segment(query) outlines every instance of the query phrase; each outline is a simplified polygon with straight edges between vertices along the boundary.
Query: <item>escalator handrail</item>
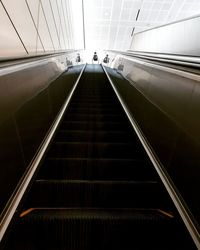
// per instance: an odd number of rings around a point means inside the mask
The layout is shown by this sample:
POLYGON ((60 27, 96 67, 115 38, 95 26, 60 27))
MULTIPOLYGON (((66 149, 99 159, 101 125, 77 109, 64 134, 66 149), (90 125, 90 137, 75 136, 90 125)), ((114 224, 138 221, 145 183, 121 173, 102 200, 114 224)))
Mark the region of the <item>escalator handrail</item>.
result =
POLYGON ((146 152, 153 165, 157 172, 165 187, 169 194, 179 213, 192 238, 197 247, 197 249, 200 249, 200 235, 196 226, 191 217, 180 196, 177 192, 169 176, 165 173, 164 168, 161 163, 156 156, 152 148, 147 140, 144 135, 136 121, 132 116, 130 111, 115 87, 113 82, 108 73, 103 65, 102 66, 104 71, 108 79, 118 98, 131 124, 138 137, 146 152))
POLYGON ((66 110, 73 94, 77 86, 86 66, 86 64, 85 64, 82 69, 70 93, 62 107, 60 111, 52 125, 47 134, 37 153, 32 161, 29 166, 26 174, 20 184, 8 206, 0 222, 0 241, 1 241, 11 221, 20 202, 22 198, 38 167, 45 154, 45 153, 49 146, 59 125, 66 110))
POLYGON ((125 51, 121 51, 109 50, 106 52, 110 52, 115 54, 118 55, 126 56, 139 59, 157 63, 164 64, 173 65, 179 67, 185 67, 189 72, 189 68, 190 69, 192 73, 194 69, 195 70, 199 72, 200 64, 200 58, 197 56, 179 55, 171 54, 157 53, 138 51, 130 51, 132 50, 125 51))
POLYGON ((48 59, 52 57, 55 57, 68 54, 74 53, 80 51, 78 50, 65 50, 67 51, 62 51, 51 53, 43 53, 35 55, 30 55, 18 57, 2 58, 0 58, 0 68, 13 66, 14 65, 22 64, 30 62, 38 61, 39 60, 48 59))

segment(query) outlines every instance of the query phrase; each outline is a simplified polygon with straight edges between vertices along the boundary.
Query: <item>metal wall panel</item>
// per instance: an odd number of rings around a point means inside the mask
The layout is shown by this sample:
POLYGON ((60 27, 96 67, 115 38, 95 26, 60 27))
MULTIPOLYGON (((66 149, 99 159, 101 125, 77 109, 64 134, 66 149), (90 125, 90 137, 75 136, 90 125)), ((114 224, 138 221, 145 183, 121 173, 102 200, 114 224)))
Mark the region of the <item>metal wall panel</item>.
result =
POLYGON ((193 18, 174 23, 166 25, 139 33, 135 34, 131 45, 130 50, 142 52, 163 53, 196 56, 200 56, 200 42, 199 44, 200 36, 200 17, 198 16, 193 18))
POLYGON ((36 51, 36 46, 37 32, 32 20, 28 9, 25 1, 23 0, 14 1, 10 0, 5 0, 7 1, 1 1, 3 2, 5 7, 21 38, 29 54, 31 52, 35 53, 36 51))
MULTIPOLYGON (((74 9, 70 9, 71 5, 71 1, 56 0, 20 0, 16 1, 8 0, 2 0, 0 3, 0 26, 1 30, 0 39, 0 57, 17 57, 29 54, 33 55, 44 52, 73 49, 75 47, 73 30, 74 22, 72 22, 72 13, 77 11, 74 9)), ((83 22, 81 16, 79 21, 83 22)), ((74 19, 78 19, 76 15, 74 19)), ((78 45, 82 42, 78 41, 78 45)), ((75 38, 79 40, 79 37, 75 38)), ((78 36, 80 36, 79 32, 78 36)))
POLYGON ((22 44, 21 43, 19 38, 16 33, 14 28, 11 23, 5 11, 2 6, 1 4, 0 7, 0 55, 1 57, 12 56, 19 54, 25 55, 26 53, 26 52, 22 44))
POLYGON ((38 31, 42 40, 45 51, 52 51, 54 50, 54 46, 51 34, 49 28, 44 11, 43 6, 42 8, 41 2, 39 6, 39 10, 38 27, 38 31))
POLYGON ((41 1, 45 15, 49 29, 53 43, 55 50, 59 50, 60 48, 58 33, 56 29, 56 26, 54 21, 54 17, 51 9, 50 2, 46 0, 43 0, 41 1))
POLYGON ((36 53, 40 53, 45 51, 42 39, 41 38, 40 34, 38 30, 39 20, 39 7, 40 3, 39 0, 26 0, 27 7, 29 10, 30 15, 34 25, 37 31, 37 36, 36 41, 32 41, 34 45, 35 42, 36 52, 36 53))
POLYGON ((60 43, 61 49, 65 49, 64 39, 61 27, 59 12, 57 3, 55 2, 57 1, 51 0, 50 1, 52 7, 53 13, 55 19, 56 27, 58 31, 58 34, 60 43))

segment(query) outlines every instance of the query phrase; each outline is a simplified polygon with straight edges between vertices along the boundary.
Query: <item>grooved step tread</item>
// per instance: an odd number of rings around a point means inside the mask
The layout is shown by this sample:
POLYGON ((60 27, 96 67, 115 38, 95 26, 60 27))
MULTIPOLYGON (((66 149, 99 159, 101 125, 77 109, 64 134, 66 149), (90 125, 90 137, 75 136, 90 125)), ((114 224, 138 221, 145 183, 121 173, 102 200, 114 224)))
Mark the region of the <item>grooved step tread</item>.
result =
MULTIPOLYGON (((95 109, 95 105, 88 105, 88 107, 85 106, 80 104, 80 107, 74 107, 76 106, 70 107, 68 108, 67 113, 68 114, 74 114, 74 113, 78 114, 83 114, 88 115, 86 114, 97 115, 106 115, 113 114, 117 115, 121 113, 123 111, 116 108, 105 108, 101 107, 97 108, 97 106, 95 109)), ((67 115, 63 116, 66 117, 66 116, 67 115)))
POLYGON ((113 249, 122 250, 141 249, 139 250, 149 249, 156 250, 182 249, 186 249, 185 238, 181 239, 181 235, 175 235, 179 225, 174 217, 169 214, 159 210, 147 209, 142 209, 138 210, 134 209, 83 209, 56 209, 52 208, 46 209, 33 208, 29 213, 21 217, 15 231, 12 236, 12 241, 9 242, 9 249, 21 250, 25 250, 29 249, 34 250, 38 249, 63 250, 108 250, 113 249))
POLYGON ((98 158, 137 158, 141 157, 141 158, 145 157, 145 154, 141 147, 136 143, 100 143, 80 142, 54 142, 51 149, 49 151, 49 155, 53 156, 54 157, 76 157, 81 158, 79 157, 98 158))
POLYGON ((67 121, 63 120, 63 122, 60 127, 61 129, 65 129, 70 130, 70 129, 75 130, 75 129, 80 130, 106 130, 110 131, 119 130, 126 130, 131 128, 130 124, 128 124, 125 122, 111 122, 111 121, 104 123, 106 122, 100 122, 96 121, 88 123, 89 122, 83 121, 67 121))
POLYGON ((138 140, 133 134, 125 131, 92 131, 72 130, 67 130, 61 129, 57 134, 55 138, 55 141, 58 142, 64 142, 62 141, 69 142, 84 142, 82 141, 89 142, 93 142, 91 141, 98 142, 109 143, 109 142, 113 143, 122 142, 130 142, 134 140, 138 140))
POLYGON ((26 207, 74 207, 88 207, 121 208, 125 207, 140 208, 164 208, 169 202, 169 198, 165 198, 166 193, 156 181, 114 181, 80 180, 37 180, 33 186, 28 198, 27 201, 26 207), (162 200, 159 199, 163 196, 162 200))
POLYGON ((77 158, 48 158, 39 173, 39 177, 45 179, 72 179, 105 180, 154 180, 158 178, 156 173, 148 160, 140 159, 99 159, 77 158))
POLYGON ((93 122, 97 121, 97 122, 118 121, 122 122, 120 121, 126 120, 126 117, 124 115, 120 114, 103 114, 85 114, 78 113, 74 114, 71 114, 65 115, 65 121, 69 120, 70 121, 82 121, 93 122))
POLYGON ((42 216, 42 219, 46 219, 50 218, 59 219, 65 218, 74 219, 91 219, 112 220, 135 220, 154 221, 170 220, 175 217, 172 212, 158 209, 143 209, 125 208, 115 209, 87 208, 51 208, 53 207, 45 208, 33 208, 27 210, 22 212, 20 216, 22 218, 28 216, 42 216))

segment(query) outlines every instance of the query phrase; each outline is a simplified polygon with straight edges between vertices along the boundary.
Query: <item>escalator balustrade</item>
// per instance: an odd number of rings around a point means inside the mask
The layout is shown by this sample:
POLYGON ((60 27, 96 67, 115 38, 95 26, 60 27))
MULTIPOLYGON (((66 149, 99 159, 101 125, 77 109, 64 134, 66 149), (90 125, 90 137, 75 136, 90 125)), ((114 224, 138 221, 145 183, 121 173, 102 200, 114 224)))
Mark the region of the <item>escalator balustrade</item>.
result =
POLYGON ((76 89, 61 123, 44 161, 23 204, 20 212, 7 237, 4 249, 21 250, 52 249, 63 250, 96 250, 111 249, 129 250, 138 249, 195 249, 191 239, 187 232, 157 174, 147 156, 100 65, 88 65, 76 89))

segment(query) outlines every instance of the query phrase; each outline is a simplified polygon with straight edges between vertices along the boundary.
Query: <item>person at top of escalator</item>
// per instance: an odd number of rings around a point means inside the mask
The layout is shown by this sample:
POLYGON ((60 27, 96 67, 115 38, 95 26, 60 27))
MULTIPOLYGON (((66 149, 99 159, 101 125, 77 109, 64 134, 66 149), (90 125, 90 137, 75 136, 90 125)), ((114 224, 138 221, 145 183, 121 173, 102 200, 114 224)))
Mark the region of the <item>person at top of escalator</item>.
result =
POLYGON ((79 63, 81 62, 81 58, 79 53, 77 53, 76 62, 79 63))
POLYGON ((98 57, 97 52, 94 52, 93 58, 92 59, 92 63, 97 62, 99 63, 99 61, 98 57))
POLYGON ((105 58, 104 57, 103 62, 107 64, 108 62, 109 64, 109 60, 108 53, 105 58))

